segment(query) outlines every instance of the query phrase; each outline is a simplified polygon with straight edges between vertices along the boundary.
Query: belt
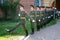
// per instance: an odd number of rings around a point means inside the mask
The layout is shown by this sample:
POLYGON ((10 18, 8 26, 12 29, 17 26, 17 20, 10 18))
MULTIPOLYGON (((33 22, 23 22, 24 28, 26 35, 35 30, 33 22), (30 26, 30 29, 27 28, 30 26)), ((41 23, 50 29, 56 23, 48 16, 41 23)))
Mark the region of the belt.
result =
POLYGON ((40 15, 43 16, 43 14, 40 15))
POLYGON ((37 16, 39 16, 38 14, 37 16))
POLYGON ((21 19, 25 19, 25 17, 21 17, 21 19))
POLYGON ((34 17, 34 15, 31 15, 31 17, 34 17))

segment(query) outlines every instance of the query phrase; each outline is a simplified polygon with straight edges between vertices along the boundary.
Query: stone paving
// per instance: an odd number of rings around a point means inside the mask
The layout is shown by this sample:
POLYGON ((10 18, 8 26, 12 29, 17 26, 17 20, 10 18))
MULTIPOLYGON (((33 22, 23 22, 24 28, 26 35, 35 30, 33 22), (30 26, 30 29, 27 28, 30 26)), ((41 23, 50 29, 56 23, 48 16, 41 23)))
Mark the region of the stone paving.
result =
POLYGON ((44 28, 46 29, 41 29, 40 31, 36 32, 34 33, 36 34, 30 35, 30 37, 26 40, 60 40, 60 18, 57 22, 57 24, 50 27, 44 28))

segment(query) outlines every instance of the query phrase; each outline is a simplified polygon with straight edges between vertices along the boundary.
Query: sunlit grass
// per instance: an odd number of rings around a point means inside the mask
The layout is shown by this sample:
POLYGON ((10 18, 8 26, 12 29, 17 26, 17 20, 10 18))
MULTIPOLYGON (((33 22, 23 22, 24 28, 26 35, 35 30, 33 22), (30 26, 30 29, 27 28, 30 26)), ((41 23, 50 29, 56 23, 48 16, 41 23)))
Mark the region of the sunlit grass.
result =
MULTIPOLYGON (((18 22, 1 22, 0 25, 0 36, 4 37, 7 36, 7 37, 11 36, 20 36, 25 35, 25 32, 22 25, 21 25, 13 31, 11 32, 13 33, 9 33, 5 30, 8 29, 10 29, 14 27, 15 27, 18 22), (10 36, 8 36, 8 35, 9 35, 10 36)), ((26 27, 28 31, 29 35, 31 32, 31 25, 29 21, 26 21, 26 27)), ((36 22, 34 25, 35 30, 36 32, 36 22)))

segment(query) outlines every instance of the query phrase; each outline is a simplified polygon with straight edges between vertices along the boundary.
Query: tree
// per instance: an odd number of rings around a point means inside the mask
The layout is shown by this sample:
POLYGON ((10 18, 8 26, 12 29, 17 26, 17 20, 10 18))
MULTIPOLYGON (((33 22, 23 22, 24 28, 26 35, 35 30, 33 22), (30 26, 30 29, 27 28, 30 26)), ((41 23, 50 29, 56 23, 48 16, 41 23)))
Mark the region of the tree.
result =
POLYGON ((0 7, 2 10, 4 15, 4 19, 7 19, 8 15, 9 12, 11 16, 11 19, 16 19, 14 18, 18 15, 16 15, 18 11, 17 12, 17 8, 19 5, 19 1, 21 0, 4 0, 2 5, 0 2, 0 7))

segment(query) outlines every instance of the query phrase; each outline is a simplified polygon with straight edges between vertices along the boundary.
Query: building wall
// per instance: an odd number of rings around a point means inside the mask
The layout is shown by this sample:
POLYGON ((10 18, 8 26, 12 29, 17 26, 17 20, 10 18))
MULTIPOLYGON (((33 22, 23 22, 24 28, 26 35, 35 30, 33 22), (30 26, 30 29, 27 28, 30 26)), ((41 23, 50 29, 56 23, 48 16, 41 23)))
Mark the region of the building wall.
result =
POLYGON ((59 11, 60 9, 60 0, 56 0, 56 6, 59 11))
POLYGON ((42 4, 43 6, 47 6, 51 7, 54 0, 42 0, 42 4))
POLYGON ((34 5, 34 0, 20 0, 20 4, 24 5, 25 10, 26 10, 28 13, 30 9, 30 5, 34 5))
MULTIPOLYGON (((59 11, 60 9, 60 0, 56 0, 56 7, 59 11)), ((52 7, 54 7, 54 2, 53 0, 52 7)))
POLYGON ((25 9, 25 10, 29 12, 30 8, 30 5, 39 6, 43 5, 42 4, 42 0, 20 0, 20 4, 24 5, 25 9))

